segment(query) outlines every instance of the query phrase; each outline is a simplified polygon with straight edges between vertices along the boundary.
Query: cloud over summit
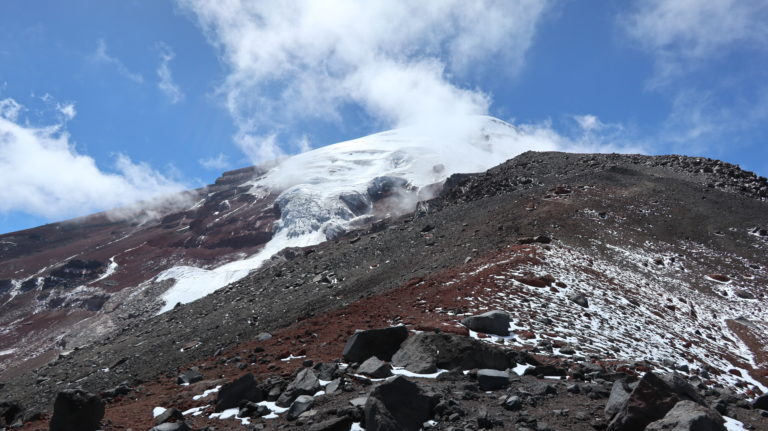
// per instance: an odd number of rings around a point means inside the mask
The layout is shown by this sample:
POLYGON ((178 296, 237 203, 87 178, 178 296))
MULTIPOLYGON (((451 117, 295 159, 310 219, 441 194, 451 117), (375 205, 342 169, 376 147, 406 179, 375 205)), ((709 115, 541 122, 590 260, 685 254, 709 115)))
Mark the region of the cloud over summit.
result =
POLYGON ((439 122, 449 124, 462 116, 487 113, 491 101, 489 95, 461 84, 463 78, 486 58, 497 57, 507 65, 506 72, 512 79, 523 65, 525 55, 532 42, 537 24, 548 6, 547 2, 528 0, 494 1, 427 0, 416 2, 401 0, 376 0, 361 2, 350 0, 268 2, 179 0, 182 5, 194 13, 210 41, 218 50, 229 71, 220 90, 239 130, 236 140, 256 163, 279 152, 274 140, 284 129, 306 119, 342 120, 347 109, 360 109, 382 127, 391 127, 439 122))

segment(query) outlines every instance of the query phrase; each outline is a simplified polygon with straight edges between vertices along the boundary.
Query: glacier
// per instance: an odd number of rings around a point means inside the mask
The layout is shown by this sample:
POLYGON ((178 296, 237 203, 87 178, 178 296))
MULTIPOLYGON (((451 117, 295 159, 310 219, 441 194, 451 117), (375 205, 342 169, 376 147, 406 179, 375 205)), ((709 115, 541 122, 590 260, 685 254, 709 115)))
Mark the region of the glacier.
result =
POLYGON ((377 187, 392 186, 408 191, 391 211, 402 213, 412 211, 418 201, 432 197, 416 193, 426 186, 442 182, 452 174, 484 171, 530 149, 557 150, 555 143, 545 144, 505 122, 489 116, 475 116, 463 120, 460 128, 447 127, 439 131, 413 126, 383 132, 319 148, 284 159, 263 175, 243 184, 250 187, 250 194, 265 197, 269 191, 282 191, 276 201, 280 214, 274 237, 257 254, 210 269, 187 266, 177 266, 167 269, 156 277, 156 281, 175 279, 174 284, 161 297, 165 304, 158 313, 169 311, 178 303, 189 303, 242 278, 284 248, 315 245, 342 233, 361 218, 370 217, 372 206, 371 195, 377 193, 377 187))

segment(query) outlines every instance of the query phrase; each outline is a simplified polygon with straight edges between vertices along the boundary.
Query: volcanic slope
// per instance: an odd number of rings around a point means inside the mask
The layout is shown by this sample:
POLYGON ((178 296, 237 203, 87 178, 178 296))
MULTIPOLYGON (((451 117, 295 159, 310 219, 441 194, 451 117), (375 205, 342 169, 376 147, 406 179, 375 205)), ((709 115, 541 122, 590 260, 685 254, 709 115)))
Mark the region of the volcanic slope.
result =
MULTIPOLYGON (((318 360, 338 357, 351 324, 378 326, 399 322, 414 330, 424 325, 455 330, 463 316, 493 309, 507 310, 513 317, 512 336, 495 342, 563 361, 608 364, 616 369, 638 369, 639 361, 649 367, 685 369, 750 396, 767 390, 766 320, 765 297, 768 280, 768 212, 766 180, 722 162, 678 156, 594 155, 528 152, 482 174, 451 176, 438 198, 420 204, 416 213, 387 220, 316 246, 284 250, 251 275, 205 297, 138 324, 124 328, 100 342, 69 354, 33 371, 4 380, 4 393, 30 407, 48 408, 58 391, 73 386, 98 392, 127 380, 132 385, 176 374, 178 368, 211 360, 214 353, 255 342, 258 333, 286 330, 305 321, 320 322, 315 331, 329 338, 280 339, 285 349, 313 353, 318 360), (335 309, 357 314, 332 314, 335 309), (366 309, 355 305, 369 300, 366 309)), ((245 372, 231 366, 229 375, 245 372)), ((268 373, 261 365, 244 365, 268 373)))

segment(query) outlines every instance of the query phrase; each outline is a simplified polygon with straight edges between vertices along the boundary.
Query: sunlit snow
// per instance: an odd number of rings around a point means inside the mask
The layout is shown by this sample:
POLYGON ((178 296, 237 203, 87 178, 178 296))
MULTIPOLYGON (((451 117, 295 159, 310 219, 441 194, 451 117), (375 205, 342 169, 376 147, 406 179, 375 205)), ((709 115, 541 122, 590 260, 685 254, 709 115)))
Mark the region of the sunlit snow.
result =
MULTIPOLYGON (((287 247, 303 247, 317 244, 326 240, 325 229, 335 226, 344 228, 357 217, 342 200, 340 196, 352 194, 364 195, 371 181, 377 177, 387 176, 406 179, 412 187, 419 188, 442 181, 453 173, 484 171, 528 149, 535 147, 540 150, 554 149, 545 147, 532 136, 521 133, 505 122, 489 117, 473 117, 474 127, 470 129, 452 130, 437 136, 414 127, 389 131, 324 147, 288 158, 277 165, 262 177, 249 183, 253 194, 258 195, 269 189, 284 190, 278 198, 281 214, 276 233, 261 251, 252 256, 211 269, 182 266, 172 267, 157 276, 156 281, 175 279, 175 284, 161 296, 165 304, 159 313, 171 310, 178 303, 189 303, 245 276, 279 251, 287 247)), ((403 211, 410 211, 416 206, 415 196, 408 196, 400 202, 403 211)))

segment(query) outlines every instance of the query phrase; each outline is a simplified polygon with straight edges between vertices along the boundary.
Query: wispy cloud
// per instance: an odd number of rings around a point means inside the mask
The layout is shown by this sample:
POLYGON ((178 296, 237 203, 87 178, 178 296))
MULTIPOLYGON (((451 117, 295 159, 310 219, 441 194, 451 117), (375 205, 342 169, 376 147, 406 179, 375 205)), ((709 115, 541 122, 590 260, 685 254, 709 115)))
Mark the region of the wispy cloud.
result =
POLYGON ((228 156, 220 152, 217 156, 201 159, 198 161, 200 165, 209 170, 222 170, 226 169, 230 167, 228 156))
POLYGON ((629 14, 621 18, 629 35, 655 56, 659 74, 658 79, 665 79, 700 65, 702 61, 725 56, 732 48, 766 50, 768 39, 768 3, 764 0, 651 0, 638 2, 638 6, 629 14))
MULTIPOLYGON (((133 162, 126 154, 116 154, 113 170, 109 172, 98 167, 94 159, 77 151, 62 123, 51 124, 39 127, 31 126, 18 115, 24 108, 14 100, 7 98, 0 101, 0 183, 8 186, 0 188, 0 213, 18 211, 53 219, 79 215, 156 198, 152 205, 166 205, 168 200, 157 200, 158 197, 178 192, 185 187, 144 163, 133 162)), ((60 108, 68 120, 76 114, 73 105, 64 105, 60 108)), ((124 215, 145 212, 146 206, 140 207, 134 206, 124 215)), ((184 199, 181 195, 174 195, 177 203, 184 199)))
POLYGON ((96 50, 88 57, 90 61, 99 64, 107 65, 113 67, 122 76, 137 83, 143 83, 144 79, 142 75, 138 73, 131 72, 120 59, 109 54, 107 50, 107 43, 102 39, 98 39, 96 50))
POLYGON ((648 82, 649 89, 660 93, 670 101, 670 111, 656 140, 676 152, 690 153, 723 150, 722 139, 727 138, 731 146, 768 119, 768 72, 753 69, 753 64, 765 64, 768 60, 768 0, 650 0, 637 2, 630 12, 620 17, 619 22, 635 45, 650 55, 655 64, 655 72, 648 82), (733 61, 735 55, 754 59, 748 62, 733 61))
POLYGON ((165 95, 171 104, 175 104, 184 100, 185 95, 175 81, 174 81, 170 67, 170 63, 176 55, 171 48, 166 43, 159 43, 158 46, 161 61, 157 69, 158 80, 158 87, 165 95))
POLYGON ((240 1, 212 2, 201 0, 177 0, 195 14, 211 43, 217 47, 230 72, 220 90, 239 129, 235 142, 258 163, 283 153, 285 134, 295 125, 310 119, 343 122, 350 109, 362 110, 375 124, 385 127, 419 124, 440 129, 448 126, 459 130, 466 115, 488 113, 491 97, 481 90, 459 85, 483 60, 492 58, 504 63, 506 78, 514 78, 524 63, 526 53, 532 43, 537 26, 548 7, 548 2, 535 0, 427 0, 415 2, 406 0, 376 0, 361 2, 352 0, 259 2, 240 1))

